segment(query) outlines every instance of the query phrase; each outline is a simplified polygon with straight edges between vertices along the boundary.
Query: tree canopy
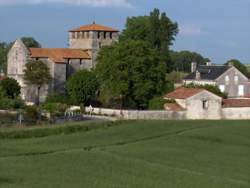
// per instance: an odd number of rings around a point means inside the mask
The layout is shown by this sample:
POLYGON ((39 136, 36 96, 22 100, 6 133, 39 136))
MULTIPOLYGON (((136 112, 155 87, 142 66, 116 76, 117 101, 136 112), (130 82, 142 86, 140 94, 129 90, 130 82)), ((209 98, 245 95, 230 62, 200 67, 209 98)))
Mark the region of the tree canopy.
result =
POLYGON ((41 48, 41 44, 32 37, 22 37, 21 39, 27 48, 41 48))
POLYGON ((150 14, 150 15, 134 17, 129 17, 127 20, 126 26, 121 35, 120 41, 132 40, 136 40, 147 42, 152 48, 156 49, 159 53, 159 61, 165 62, 168 66, 167 67, 167 72, 172 70, 170 62, 169 51, 169 46, 172 45, 175 38, 178 33, 178 27, 177 23, 171 21, 167 16, 165 12, 160 13, 159 9, 154 9, 150 14))
POLYGON ((198 64, 206 64, 204 63, 211 61, 207 58, 204 58, 201 54, 194 52, 186 51, 174 52, 176 51, 172 51, 170 52, 171 60, 173 65, 173 69, 176 71, 180 72, 184 72, 189 73, 191 70, 191 64, 192 62, 196 62, 198 64))
POLYGON ((98 86, 99 86, 97 79, 94 73, 86 70, 81 70, 72 75, 67 82, 67 92, 69 96, 72 103, 77 105, 82 104, 87 105, 90 101, 95 95, 98 90, 98 86))
POLYGON ((7 97, 13 99, 19 96, 21 92, 21 88, 17 81, 15 79, 11 78, 6 78, 1 81, 0 82, 0 87, 2 91, 7 97))
POLYGON ((107 46, 102 48, 97 59, 98 63, 95 71, 100 84, 100 98, 103 103, 112 107, 119 107, 118 104, 126 108, 138 108, 142 109, 147 108, 149 99, 150 100, 156 95, 162 94, 166 90, 165 74, 166 64, 159 61, 159 52, 151 47, 147 42, 131 40, 127 40, 116 44, 112 46, 107 46))
POLYGON ((41 61, 37 61, 31 60, 25 65, 24 76, 24 80, 25 80, 27 84, 29 84, 37 86, 38 95, 37 98, 37 102, 39 105, 39 98, 40 90, 43 85, 50 84, 48 83, 52 80, 48 66, 41 61))
POLYGON ((229 60, 224 64, 229 65, 233 65, 235 67, 242 73, 247 77, 250 78, 250 73, 247 67, 248 66, 246 66, 238 60, 236 59, 232 59, 230 60, 229 60))

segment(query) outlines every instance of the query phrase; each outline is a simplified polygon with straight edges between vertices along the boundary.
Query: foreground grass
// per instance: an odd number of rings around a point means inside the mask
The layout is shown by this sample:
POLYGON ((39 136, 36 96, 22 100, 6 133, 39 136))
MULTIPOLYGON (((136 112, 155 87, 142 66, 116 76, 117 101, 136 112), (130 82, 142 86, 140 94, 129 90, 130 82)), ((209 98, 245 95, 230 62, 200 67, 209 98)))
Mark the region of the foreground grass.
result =
POLYGON ((29 187, 36 188, 66 188, 70 187, 75 188, 139 188, 170 187, 193 188, 197 187, 207 188, 250 187, 250 121, 141 121, 139 122, 125 122, 118 126, 65 135, 50 136, 41 138, 15 139, 0 139, 0 187, 9 188, 25 188, 29 187))

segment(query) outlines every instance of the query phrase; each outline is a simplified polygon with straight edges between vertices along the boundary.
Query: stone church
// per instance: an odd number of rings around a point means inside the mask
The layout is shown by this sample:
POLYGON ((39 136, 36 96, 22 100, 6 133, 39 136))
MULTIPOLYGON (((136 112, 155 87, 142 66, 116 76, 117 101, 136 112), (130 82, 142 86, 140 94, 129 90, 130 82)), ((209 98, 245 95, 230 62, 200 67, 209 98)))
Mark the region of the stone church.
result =
POLYGON ((25 65, 30 59, 35 60, 40 60, 44 62, 49 68, 51 75, 53 79, 50 84, 41 88, 40 95, 40 101, 44 101, 48 93, 56 92, 63 93, 65 90, 65 84, 68 78, 74 73, 79 70, 85 69, 89 70, 95 67, 97 62, 96 61, 98 53, 101 47, 106 45, 110 45, 113 43, 118 41, 119 34, 119 30, 104 26, 93 23, 94 24, 82 26, 78 28, 73 29, 69 31, 68 42, 69 48, 27 48, 20 39, 17 39, 10 50, 8 54, 7 71, 7 76, 13 78, 17 80, 21 87, 21 97, 27 102, 34 102, 36 97, 36 90, 34 86, 27 85, 23 79, 24 73, 25 65))

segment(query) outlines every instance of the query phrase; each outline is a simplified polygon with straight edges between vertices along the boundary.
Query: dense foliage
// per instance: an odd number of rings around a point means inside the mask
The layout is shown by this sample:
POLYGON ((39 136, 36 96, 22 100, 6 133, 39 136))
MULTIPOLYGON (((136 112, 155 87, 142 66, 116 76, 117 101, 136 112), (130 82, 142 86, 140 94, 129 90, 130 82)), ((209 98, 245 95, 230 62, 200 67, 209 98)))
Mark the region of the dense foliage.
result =
POLYGON ((191 64, 192 62, 196 62, 198 65, 203 64, 210 61, 208 58, 205 58, 201 55, 195 52, 185 51, 176 52, 171 50, 170 55, 173 66, 173 70, 180 72, 184 72, 189 73, 191 70, 191 64))
POLYGON ((38 94, 36 103, 37 102, 39 105, 39 100, 40 90, 43 85, 49 84, 52 78, 50 74, 50 72, 48 66, 41 61, 35 61, 31 60, 24 66, 26 67, 24 71, 24 79, 27 83, 28 84, 35 85, 37 88, 38 94))
POLYGON ((166 64, 159 61, 159 54, 157 50, 151 48, 151 46, 142 41, 127 40, 127 41, 118 43, 112 46, 104 47, 100 52, 98 58, 98 63, 96 69, 96 73, 101 85, 100 88, 100 98, 104 105, 114 107, 120 107, 120 105, 126 108, 138 108, 143 109, 148 107, 148 101, 154 97, 154 96, 162 94, 166 89, 165 74, 166 64))
POLYGON ((226 98, 228 97, 228 94, 220 91, 219 87, 218 86, 208 85, 209 84, 204 85, 188 84, 189 85, 184 85, 184 87, 191 88, 202 88, 207 90, 210 91, 210 92, 215 94, 225 99, 226 98))
POLYGON ((178 32, 178 27, 177 23, 171 21, 167 16, 165 12, 160 13, 159 9, 154 9, 150 14, 150 15, 134 17, 129 17, 127 20, 126 26, 124 30, 121 35, 120 39, 121 41, 132 40, 136 40, 148 42, 151 47, 155 49, 159 52, 159 61, 165 62, 167 65, 167 71, 171 72, 171 63, 169 55, 169 46, 172 45, 178 32))
POLYGON ((69 96, 72 103, 78 105, 83 104, 88 105, 90 101, 90 100, 94 98, 96 93, 98 89, 98 85, 99 85, 96 77, 94 73, 86 70, 81 70, 72 75, 67 82, 67 91, 69 96))
POLYGON ((1 81, 0 82, 0 86, 2 89, 2 90, 7 97, 10 98, 14 99, 15 98, 19 96, 21 91, 21 87, 20 86, 16 80, 12 78, 8 78, 8 77, 6 78, 1 81))
POLYGON ((167 102, 167 100, 166 100, 161 97, 156 97, 152 99, 149 101, 149 107, 147 107, 151 110, 163 110, 164 108, 164 106, 167 102))
POLYGON ((235 67, 242 73, 247 77, 250 78, 250 73, 247 66, 241 63, 239 60, 235 59, 232 59, 228 61, 227 60, 226 65, 233 65, 235 67))

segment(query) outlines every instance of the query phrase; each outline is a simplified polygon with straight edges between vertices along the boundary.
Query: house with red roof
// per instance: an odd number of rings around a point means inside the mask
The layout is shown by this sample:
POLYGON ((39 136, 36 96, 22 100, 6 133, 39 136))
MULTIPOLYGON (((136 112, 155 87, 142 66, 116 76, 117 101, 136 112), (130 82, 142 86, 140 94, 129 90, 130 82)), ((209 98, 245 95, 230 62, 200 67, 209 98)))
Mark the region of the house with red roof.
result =
POLYGON ((204 89, 196 88, 192 88, 180 87, 164 96, 164 99, 171 101, 163 105, 167 111, 174 111, 178 113, 180 111, 185 111, 187 119, 250 119, 250 98, 228 99, 224 99, 204 89))

